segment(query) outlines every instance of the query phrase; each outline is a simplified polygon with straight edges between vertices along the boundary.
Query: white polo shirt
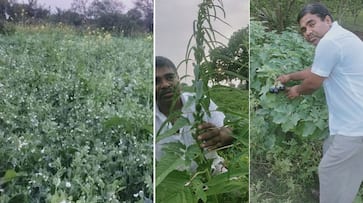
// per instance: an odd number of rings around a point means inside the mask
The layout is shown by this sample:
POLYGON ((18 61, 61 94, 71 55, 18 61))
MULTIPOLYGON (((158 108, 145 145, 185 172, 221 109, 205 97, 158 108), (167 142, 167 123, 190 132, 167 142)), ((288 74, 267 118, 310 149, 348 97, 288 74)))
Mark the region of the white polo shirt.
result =
POLYGON ((334 22, 329 30, 320 41, 317 46, 315 52, 314 60, 311 71, 316 74, 322 77, 326 77, 323 83, 329 112, 329 125, 330 135, 363 136, 363 42, 355 35, 349 31, 343 28, 336 22, 334 22))
MULTIPOLYGON (((179 130, 179 133, 165 138, 156 143, 155 146, 156 160, 159 160, 163 156, 162 148, 166 143, 179 142, 183 144, 188 147, 189 146, 196 143, 190 132, 191 126, 185 126, 179 130)), ((224 124, 224 120, 225 116, 222 112, 216 111, 218 106, 212 101, 210 102, 209 111, 211 112, 211 116, 209 118, 205 113, 203 121, 211 123, 218 127, 222 127, 224 124)), ((182 116, 188 119, 190 123, 194 122, 193 112, 195 112, 195 104, 193 103, 187 106, 185 105, 189 99, 189 97, 193 97, 193 93, 181 93, 181 99, 184 106, 182 110, 182 116)), ((225 160, 217 154, 216 151, 211 151, 204 154, 207 159, 214 159, 212 169, 221 170, 222 162, 225 160)), ((157 106, 156 108, 155 122, 156 128, 156 132, 158 132, 163 123, 167 120, 167 117, 161 112, 157 106)), ((164 132, 172 127, 171 123, 167 123, 160 132, 164 132)), ((190 167, 192 171, 197 166, 195 165, 190 167)))

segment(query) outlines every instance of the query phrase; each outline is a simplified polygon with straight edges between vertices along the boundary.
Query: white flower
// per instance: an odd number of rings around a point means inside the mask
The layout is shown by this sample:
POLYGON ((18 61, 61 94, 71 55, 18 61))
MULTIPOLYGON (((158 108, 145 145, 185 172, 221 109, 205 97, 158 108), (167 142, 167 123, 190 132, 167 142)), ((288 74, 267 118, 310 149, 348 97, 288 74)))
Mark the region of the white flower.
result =
POLYGON ((65 184, 66 187, 69 188, 71 187, 71 183, 67 181, 65 184))

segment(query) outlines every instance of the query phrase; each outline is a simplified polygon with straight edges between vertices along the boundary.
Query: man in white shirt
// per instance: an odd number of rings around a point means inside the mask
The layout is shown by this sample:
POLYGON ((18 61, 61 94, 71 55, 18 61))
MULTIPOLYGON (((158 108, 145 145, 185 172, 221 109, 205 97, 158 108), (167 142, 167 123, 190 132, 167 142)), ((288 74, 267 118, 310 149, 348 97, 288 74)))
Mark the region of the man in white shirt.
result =
POLYGON ((288 98, 293 99, 303 94, 310 94, 323 85, 329 112, 329 127, 330 135, 324 144, 324 154, 319 166, 320 198, 320 203, 348 203, 353 202, 363 179, 363 63, 363 43, 359 38, 349 31, 341 27, 338 23, 333 21, 331 14, 325 6, 319 3, 313 3, 305 6, 298 15, 298 21, 302 34, 306 40, 316 46, 313 64, 310 68, 301 71, 280 76, 276 79, 284 83, 293 80, 302 80, 301 84, 287 88, 287 94, 288 98))
MULTIPOLYGON (((156 127, 156 132, 162 132, 170 129, 173 125, 177 118, 172 118, 170 122, 165 123, 170 115, 174 112, 181 111, 183 117, 187 118, 191 124, 194 122, 193 112, 195 111, 195 104, 187 105, 186 104, 193 95, 192 93, 182 93, 178 74, 175 65, 168 59, 161 56, 157 56, 155 61, 156 65, 155 78, 156 76, 156 104, 157 102, 155 119, 156 127)), ((222 112, 216 111, 217 107, 212 100, 209 107, 212 116, 205 115, 203 120, 206 121, 198 127, 203 133, 196 138, 202 142, 201 147, 209 151, 205 156, 208 159, 213 159, 212 169, 217 173, 225 172, 226 168, 223 165, 223 159, 217 155, 214 149, 230 144, 234 141, 230 129, 223 126, 224 115, 222 112)), ((172 142, 179 142, 187 146, 194 144, 195 140, 190 133, 191 126, 185 126, 180 129, 178 133, 174 135, 165 138, 156 143, 156 160, 159 160, 163 154, 163 145, 172 142)))

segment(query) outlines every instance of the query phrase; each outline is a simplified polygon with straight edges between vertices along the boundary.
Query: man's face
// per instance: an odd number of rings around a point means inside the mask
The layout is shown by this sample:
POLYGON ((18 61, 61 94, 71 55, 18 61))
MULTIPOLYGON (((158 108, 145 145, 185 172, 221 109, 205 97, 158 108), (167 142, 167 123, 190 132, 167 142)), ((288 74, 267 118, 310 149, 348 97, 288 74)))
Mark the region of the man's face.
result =
POLYGON ((314 14, 307 13, 304 17, 301 18, 299 23, 300 25, 300 29, 302 34, 307 41, 315 46, 319 43, 320 39, 327 33, 330 28, 332 24, 331 18, 327 15, 324 20, 321 20, 321 18, 314 14))
POLYGON ((168 67, 162 67, 156 69, 156 74, 155 72, 156 78, 156 100, 159 105, 171 104, 173 100, 174 96, 174 94, 180 94, 179 79, 177 73, 175 73, 173 69, 168 67))

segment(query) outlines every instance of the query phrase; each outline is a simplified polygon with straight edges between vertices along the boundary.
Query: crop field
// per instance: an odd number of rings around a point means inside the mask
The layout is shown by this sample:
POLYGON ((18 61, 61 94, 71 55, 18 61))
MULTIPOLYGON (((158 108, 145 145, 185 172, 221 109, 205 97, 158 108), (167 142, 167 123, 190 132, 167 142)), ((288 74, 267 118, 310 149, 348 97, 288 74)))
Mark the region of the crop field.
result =
POLYGON ((152 132, 153 64, 152 37, 148 36, 133 38, 116 37, 106 33, 91 31, 82 34, 66 27, 17 27, 14 35, 0 36, 0 202, 77 202, 81 203, 104 202, 135 202, 145 198, 152 198, 152 157, 153 153, 152 132))

